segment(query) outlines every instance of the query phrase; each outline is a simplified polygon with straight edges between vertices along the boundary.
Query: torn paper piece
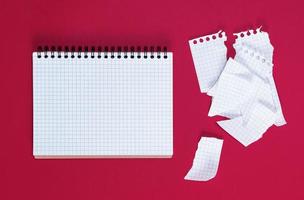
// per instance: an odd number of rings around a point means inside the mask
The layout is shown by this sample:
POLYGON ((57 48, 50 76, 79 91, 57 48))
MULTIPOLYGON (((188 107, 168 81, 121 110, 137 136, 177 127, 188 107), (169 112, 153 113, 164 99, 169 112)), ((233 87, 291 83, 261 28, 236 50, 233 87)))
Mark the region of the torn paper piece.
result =
POLYGON ((223 143, 223 140, 215 138, 207 137, 202 137, 199 142, 197 150, 195 154, 192 167, 185 177, 185 180, 202 181, 207 181, 215 177, 216 176, 219 164, 220 156, 223 143))
POLYGON ((200 89, 202 93, 208 92, 209 89, 215 84, 223 69, 227 60, 227 49, 224 43, 227 40, 225 32, 220 31, 217 33, 193 39, 189 41, 189 43, 196 72, 199 83, 200 89))
POLYGON ((248 46, 256 51, 260 52, 266 59, 272 63, 273 57, 273 52, 274 48, 271 44, 268 33, 267 32, 261 31, 261 26, 259 29, 253 30, 244 31, 237 33, 233 34, 237 37, 234 44, 233 45, 237 54, 238 48, 236 48, 240 45, 244 44, 248 46))
POLYGON ((269 127, 273 125, 275 119, 275 115, 272 110, 271 110, 261 102, 256 103, 250 114, 250 118, 249 118, 248 122, 244 122, 243 118, 242 117, 238 117, 233 119, 220 121, 217 122, 220 127, 222 128, 238 141, 244 145, 245 146, 247 146, 260 139, 269 127))
MULTIPOLYGON (((261 27, 255 30, 249 30, 236 33, 233 34, 237 37, 233 46, 236 52, 236 56, 234 59, 240 63, 244 64, 241 59, 240 61, 238 58, 242 58, 241 56, 237 56, 242 49, 242 47, 246 45, 248 48, 252 49, 257 52, 259 52, 262 56, 266 58, 266 60, 272 63, 273 57, 273 51, 274 49, 270 41, 269 36, 267 32, 261 31, 261 27)), ((216 88, 217 87, 213 87, 213 88, 209 90, 207 94, 210 96, 214 96, 216 88)))
POLYGON ((241 115, 243 119, 243 123, 247 123, 250 119, 252 116, 252 112, 256 107, 259 104, 261 104, 274 114, 275 116, 276 112, 276 108, 273 102, 272 96, 269 84, 263 80, 257 78, 256 81, 256 92, 253 97, 249 99, 249 101, 242 105, 241 110, 241 115))
MULTIPOLYGON (((272 70, 273 72, 273 64, 262 55, 258 52, 254 50, 249 48, 247 45, 243 44, 243 45, 238 46, 238 51, 235 57, 235 60, 244 65, 253 73, 260 77, 264 82, 264 84, 268 84, 268 89, 269 87, 268 93, 270 94, 271 100, 267 100, 272 103, 275 108, 276 115, 276 119, 274 124, 277 126, 281 126, 287 123, 286 122, 286 121, 283 114, 278 94, 276 88, 274 80, 272 70)), ((265 92, 262 96, 262 98, 265 94, 265 92)))
POLYGON ((259 52, 245 44, 243 44, 238 47, 238 51, 235 56, 234 60, 240 63, 249 69, 251 72, 264 79, 271 74, 273 69, 273 65, 271 61, 270 61, 259 52))
POLYGON ((276 109, 276 119, 274 124, 277 126, 282 126, 286 124, 288 124, 287 123, 283 114, 280 101, 279 98, 278 93, 276 88, 274 79, 272 75, 268 77, 269 85, 272 92, 271 92, 276 109))
POLYGON ((214 85, 207 93, 207 95, 212 97, 213 96, 215 95, 218 84, 218 80, 214 85))
POLYGON ((233 118, 241 115, 241 109, 244 104, 251 98, 255 95, 256 89, 256 81, 255 75, 250 72, 247 67, 242 65, 231 58, 229 58, 226 65, 224 70, 221 75, 217 83, 215 92, 213 89, 211 90, 213 95, 212 102, 208 115, 209 116, 213 116, 218 115, 230 118, 233 118))

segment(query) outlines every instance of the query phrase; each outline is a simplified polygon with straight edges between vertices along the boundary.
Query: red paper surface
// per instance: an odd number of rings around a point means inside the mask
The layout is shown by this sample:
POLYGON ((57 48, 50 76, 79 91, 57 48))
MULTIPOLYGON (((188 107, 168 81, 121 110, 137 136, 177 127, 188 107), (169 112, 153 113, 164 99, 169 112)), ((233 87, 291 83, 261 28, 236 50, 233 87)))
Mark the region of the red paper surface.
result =
POLYGON ((0 134, 0 199, 169 199, 304 199, 303 185, 304 171, 303 149, 304 145, 304 125, 301 114, 303 110, 304 96, 303 37, 304 33, 303 4, 300 0, 280 1, 216 1, 212 0, 168 1, 155 0, 151 1, 136 0, 124 1, 82 1, 78 0, 58 1, 25 0, 21 1, 9 0, 0 0, 1 37, 0 58, 1 123, 0 134), (100 45, 167 45, 174 53, 174 155, 172 159, 130 159, 60 160, 35 160, 32 155, 32 64, 31 55, 38 45, 100 45), (284 113, 288 124, 282 127, 271 127, 263 138, 246 149, 216 125, 216 118, 208 118, 207 114, 210 104, 210 97, 200 93, 188 43, 189 39, 223 29, 228 33, 229 54, 233 56, 232 41, 232 33, 251 28, 260 27, 269 32, 271 41, 275 47, 274 56, 274 74, 284 113), (190 168, 199 139, 203 135, 222 137, 224 142, 219 169, 216 178, 208 182, 190 182, 183 179, 190 168))

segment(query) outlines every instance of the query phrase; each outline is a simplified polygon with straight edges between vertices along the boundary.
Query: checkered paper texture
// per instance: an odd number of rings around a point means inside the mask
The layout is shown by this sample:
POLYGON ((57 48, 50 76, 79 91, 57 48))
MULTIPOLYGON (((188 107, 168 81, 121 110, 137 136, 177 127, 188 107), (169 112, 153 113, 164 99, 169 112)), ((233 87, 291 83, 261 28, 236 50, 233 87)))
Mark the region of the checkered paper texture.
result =
MULTIPOLYGON (((246 45, 242 45, 242 47, 238 49, 238 53, 234 59, 243 63, 239 64, 242 68, 246 68, 248 73, 245 77, 249 80, 251 80, 251 84, 252 88, 250 90, 251 94, 247 100, 241 104, 240 109, 240 116, 229 120, 220 121, 218 122, 219 126, 223 128, 227 132, 245 146, 247 146, 261 138, 268 128, 274 124, 275 120, 276 110, 272 97, 272 92, 268 81, 268 77, 272 75, 273 64, 268 61, 260 54, 252 49, 248 48, 246 45)), ((246 89, 238 95, 246 94, 246 89)), ((229 89, 226 87, 226 93, 229 93, 229 89)), ((213 97, 216 98, 217 94, 213 97)), ((221 75, 225 77, 225 74, 221 75)), ((218 87, 217 91, 220 91, 218 87)), ((239 70, 234 67, 234 69, 239 70)))
POLYGON ((217 173, 218 169, 221 151, 223 143, 223 140, 215 138, 209 137, 202 137, 199 142, 198 145, 193 162, 193 164, 191 168, 185 177, 185 180, 200 181, 207 181, 215 177, 217 173))
POLYGON ((237 46, 244 44, 258 52, 260 52, 268 61, 272 63, 273 59, 273 53, 274 49, 270 41, 268 33, 261 30, 261 26, 260 28, 253 30, 253 29, 246 31, 244 31, 237 33, 232 34, 237 37, 234 44, 233 45, 237 53, 237 46))
POLYGON ((225 32, 220 31, 214 34, 204 36, 189 40, 189 43, 193 60, 195 67, 196 72, 199 83, 200 91, 204 93, 208 92, 210 88, 212 88, 216 82, 224 67, 227 60, 227 49, 224 43, 227 38, 225 32))
MULTIPOLYGON (((243 64, 247 61, 242 59, 244 58, 241 54, 245 51, 238 51, 241 50, 245 46, 247 46, 247 48, 251 49, 264 57, 265 62, 272 64, 273 60, 273 53, 274 49, 270 41, 268 33, 261 30, 261 28, 259 28, 255 30, 250 30, 237 33, 234 34, 237 38, 233 46, 235 47, 236 53, 235 60, 243 64)), ((271 92, 274 105, 276 108, 276 119, 274 124, 277 126, 281 126, 286 124, 287 123, 284 117, 282 110, 281 105, 275 83, 274 78, 271 71, 271 75, 267 76, 267 79, 271 92)))
MULTIPOLYGON (((274 48, 270 42, 269 36, 267 32, 261 31, 261 28, 260 28, 253 30, 253 29, 246 31, 244 31, 237 33, 232 34, 236 36, 235 44, 234 42, 233 47, 234 47, 236 52, 236 56, 238 55, 239 51, 243 45, 246 45, 248 48, 253 49, 261 54, 268 61, 272 63, 273 57, 273 52, 274 48)), ((217 87, 217 83, 208 91, 207 95, 212 96, 214 96, 215 91, 217 87)), ((239 58, 234 58, 241 63, 243 63, 237 59, 239 58)))
POLYGON ((248 122, 244 122, 244 118, 240 116, 232 119, 220 121, 217 122, 220 127, 221 127, 228 133, 238 141, 246 147, 261 138, 262 136, 270 126, 272 126, 275 120, 275 115, 272 110, 271 110, 266 106, 263 104, 254 104, 249 116, 248 122))
POLYGON ((276 113, 275 101, 274 103, 272 92, 269 81, 268 82, 269 77, 272 77, 273 64, 264 57, 258 52, 250 48, 246 45, 242 44, 239 48, 238 46, 237 54, 234 59, 238 61, 245 67, 249 70, 252 75, 252 80, 254 80, 253 89, 254 95, 249 98, 249 101, 245 102, 241 108, 242 118, 243 116, 243 121, 247 121, 251 114, 251 110, 254 106, 254 104, 263 104, 275 113, 276 113))
POLYGON ((283 115, 280 102, 273 77, 273 47, 270 42, 268 34, 259 29, 246 31, 234 34, 238 37, 234 44, 236 55, 234 59, 230 58, 227 63, 223 71, 215 85, 206 93, 212 97, 212 102, 208 116, 222 115, 231 119, 217 123, 230 134, 246 146, 262 137, 263 133, 272 125, 281 126, 287 123, 283 115), (258 118, 258 110, 264 117, 258 118), (265 115, 269 117, 267 120, 264 119, 265 115), (253 119, 256 119, 257 123, 253 123, 253 119), (264 123, 259 120, 263 119, 264 123))
POLYGON ((245 67, 239 63, 230 58, 227 63, 223 72, 218 81, 216 91, 212 99, 212 101, 208 116, 212 116, 219 115, 230 118, 236 117, 241 115, 242 106, 247 102, 254 96, 255 92, 255 78, 251 72, 245 67))
POLYGON ((55 57, 51 59, 51 52, 47 52, 48 58, 37 58, 37 52, 33 52, 33 74, 34 138, 34 146, 33 153, 35 157, 50 157, 54 156, 79 157, 95 156, 106 157, 130 157, 134 156, 143 157, 170 157, 173 153, 173 109, 172 105, 173 99, 172 53, 168 52, 167 58, 152 58, 148 55, 147 59, 131 59, 131 53, 126 54, 128 58, 118 58, 116 51, 113 58, 106 59, 103 52, 100 59, 95 51, 94 58, 84 58, 84 53, 81 53, 81 58, 72 58, 71 52, 67 52, 67 58, 58 58, 56 51, 55 57))
MULTIPOLYGON (((261 55, 243 46, 242 50, 239 50, 237 55, 235 59, 230 58, 227 63, 224 70, 217 83, 217 90, 214 91, 211 107, 208 115, 211 116, 219 115, 227 117, 232 118, 239 115, 246 114, 245 111, 249 109, 247 109, 248 102, 252 101, 258 98, 258 91, 262 84, 266 84, 267 79, 265 78, 271 75, 272 68, 272 64, 267 62, 261 55), (241 61, 242 63, 235 61, 237 60, 241 61)), ((270 89, 265 97, 271 97, 267 99, 269 104, 273 104, 271 93, 270 89)))
POLYGON ((230 120, 221 121, 217 123, 227 132, 245 146, 247 146, 262 137, 263 133, 271 126, 273 125, 276 112, 272 96, 272 92, 268 83, 268 77, 272 75, 272 63, 268 62, 263 56, 249 48, 243 46, 239 48, 236 57, 237 60, 242 61, 242 64, 230 58, 217 84, 217 88, 214 94, 212 104, 209 112, 209 116, 219 115, 231 118, 230 120))

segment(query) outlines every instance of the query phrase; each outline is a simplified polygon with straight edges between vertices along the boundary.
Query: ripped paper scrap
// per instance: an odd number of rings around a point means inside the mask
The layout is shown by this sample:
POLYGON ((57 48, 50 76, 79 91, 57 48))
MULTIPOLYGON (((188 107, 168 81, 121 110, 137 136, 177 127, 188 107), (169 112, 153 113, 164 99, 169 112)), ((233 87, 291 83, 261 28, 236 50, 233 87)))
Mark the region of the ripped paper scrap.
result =
POLYGON ((196 72, 199 83, 200 89, 202 93, 208 92, 209 89, 213 87, 221 73, 224 67, 227 60, 227 49, 224 43, 227 39, 225 32, 220 31, 214 34, 204 36, 190 40, 189 39, 189 43, 193 60, 195 67, 196 72))
POLYGON ((209 111, 208 116, 213 116, 218 115, 230 118, 233 118, 241 115, 241 109, 244 104, 255 94, 255 79, 253 74, 244 66, 234 60, 234 59, 230 58, 227 62, 226 66, 219 79, 216 86, 216 90, 211 89, 211 91, 214 91, 211 106, 209 111))
POLYGON ((255 50, 259 52, 268 60, 272 63, 273 57, 273 51, 274 49, 270 41, 268 33, 261 30, 261 27, 255 30, 252 29, 247 31, 244 31, 237 33, 232 34, 237 37, 233 46, 237 53, 237 46, 244 44, 255 50))
MULTIPOLYGON (((265 59, 266 60, 272 64, 273 60, 273 53, 274 49, 270 41, 268 33, 261 30, 261 27, 255 30, 250 30, 237 33, 233 33, 237 37, 234 44, 233 45, 236 51, 236 55, 235 60, 243 64, 243 56, 238 53, 242 51, 242 47, 246 46, 250 49, 252 49, 262 55, 265 59)), ((277 126, 281 126, 286 124, 287 123, 284 117, 281 106, 278 94, 272 74, 268 77, 268 81, 272 92, 272 96, 274 104, 276 108, 276 119, 274 123, 277 126)))
POLYGON ((261 102, 256 104, 255 105, 253 109, 252 109, 250 117, 246 123, 242 117, 237 117, 232 119, 220 121, 217 122, 220 127, 222 128, 233 137, 242 144, 247 147, 247 146, 261 138, 268 128, 272 126, 275 120, 275 113, 265 105, 261 102))
POLYGON ((199 181, 207 181, 215 177, 217 173, 218 169, 221 151, 223 143, 223 141, 224 140, 215 138, 209 137, 202 137, 198 143, 198 147, 195 154, 192 167, 187 174, 184 179, 186 180, 199 181))

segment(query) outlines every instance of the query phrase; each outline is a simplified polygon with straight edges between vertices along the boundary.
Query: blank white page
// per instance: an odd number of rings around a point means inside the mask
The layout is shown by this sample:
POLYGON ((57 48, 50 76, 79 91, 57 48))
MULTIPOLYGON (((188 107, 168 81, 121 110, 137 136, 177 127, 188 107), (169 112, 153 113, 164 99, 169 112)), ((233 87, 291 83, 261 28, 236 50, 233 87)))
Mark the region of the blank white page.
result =
POLYGON ((55 51, 55 58, 51 58, 51 52, 42 53, 42 57, 38 59, 38 52, 33 52, 33 124, 34 136, 33 153, 36 158, 87 157, 171 157, 173 153, 173 100, 172 53, 167 53, 166 59, 163 52, 161 58, 151 58, 148 52, 148 58, 130 58, 130 52, 127 58, 118 58, 117 53, 113 53, 115 58, 104 58, 104 52, 99 59, 96 52, 94 57, 84 58, 84 53, 80 54, 82 58, 72 58, 69 52, 67 58, 59 57, 55 51), (43 57, 47 54, 48 58, 43 57))

